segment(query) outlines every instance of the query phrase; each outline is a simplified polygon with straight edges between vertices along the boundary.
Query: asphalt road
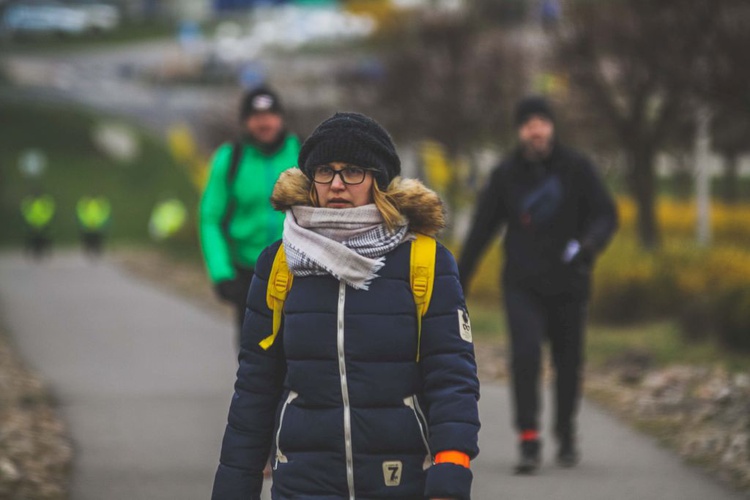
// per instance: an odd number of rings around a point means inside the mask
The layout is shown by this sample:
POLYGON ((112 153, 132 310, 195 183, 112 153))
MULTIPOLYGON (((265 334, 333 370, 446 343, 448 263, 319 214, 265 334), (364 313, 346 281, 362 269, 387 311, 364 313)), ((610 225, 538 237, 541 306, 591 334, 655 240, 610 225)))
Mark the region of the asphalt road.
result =
MULTIPOLYGON (((63 254, 39 264, 26 261, 15 253, 0 254, 0 316, 29 364, 46 379, 60 400, 62 411, 72 430, 76 456, 71 500, 173 500, 208 499, 217 460, 235 371, 232 323, 136 278, 108 262, 90 262, 75 254, 63 254)), ((746 498, 729 491, 695 469, 682 465, 678 458, 589 404, 584 404, 581 416, 583 463, 573 471, 554 466, 554 448, 550 439, 545 450, 545 465, 536 477, 515 477, 511 473, 516 451, 510 423, 508 391, 501 385, 485 384, 482 388, 481 413, 483 426, 480 438, 481 454, 474 464, 474 500, 587 499, 725 500, 746 498)))

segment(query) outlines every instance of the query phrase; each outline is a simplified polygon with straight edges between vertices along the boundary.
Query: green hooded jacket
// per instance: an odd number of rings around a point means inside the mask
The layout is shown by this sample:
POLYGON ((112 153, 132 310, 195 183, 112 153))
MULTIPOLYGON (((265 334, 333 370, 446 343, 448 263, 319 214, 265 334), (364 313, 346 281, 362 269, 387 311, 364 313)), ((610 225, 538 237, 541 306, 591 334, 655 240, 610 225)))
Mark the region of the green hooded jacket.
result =
POLYGON ((276 182, 281 172, 296 165, 300 144, 296 136, 288 135, 278 150, 269 156, 253 145, 244 142, 240 161, 234 180, 230 182, 228 178, 233 147, 233 143, 225 143, 216 150, 211 163, 209 178, 200 203, 200 239, 206 265, 210 279, 215 283, 235 278, 235 267, 254 268, 258 256, 264 248, 281 238, 284 214, 273 210, 269 200, 276 182), (224 220, 228 210, 232 211, 225 231, 224 220))

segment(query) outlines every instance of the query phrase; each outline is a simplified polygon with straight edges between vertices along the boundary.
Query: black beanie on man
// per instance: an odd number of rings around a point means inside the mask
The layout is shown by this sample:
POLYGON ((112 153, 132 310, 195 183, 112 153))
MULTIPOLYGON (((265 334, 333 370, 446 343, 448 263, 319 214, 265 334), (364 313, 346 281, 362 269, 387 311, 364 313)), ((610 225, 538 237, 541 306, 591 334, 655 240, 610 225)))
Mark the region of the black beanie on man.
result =
POLYGON ((370 117, 357 113, 346 112, 335 114, 320 124, 302 145, 298 160, 298 167, 312 180, 314 167, 334 162, 340 162, 374 170, 374 176, 380 189, 385 190, 393 178, 401 174, 401 163, 392 140, 386 130, 370 117))
POLYGON ((531 96, 523 98, 519 101, 516 107, 515 118, 516 127, 519 127, 526 123, 532 116, 540 116, 554 123, 554 114, 551 105, 544 97, 538 96, 531 96))
POLYGON ((268 112, 281 114, 283 111, 280 101, 276 93, 267 87, 259 87, 248 92, 243 96, 240 108, 240 120, 244 122, 248 118, 255 113, 268 112))

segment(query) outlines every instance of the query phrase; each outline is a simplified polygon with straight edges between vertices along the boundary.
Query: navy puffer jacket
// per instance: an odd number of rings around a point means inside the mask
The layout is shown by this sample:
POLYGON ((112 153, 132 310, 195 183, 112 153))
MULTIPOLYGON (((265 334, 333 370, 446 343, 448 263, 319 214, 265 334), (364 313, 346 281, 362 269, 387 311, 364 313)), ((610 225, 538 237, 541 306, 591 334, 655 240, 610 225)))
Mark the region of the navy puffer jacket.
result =
MULTIPOLYGON (((453 255, 440 244, 437 248, 435 286, 429 309, 423 319, 420 358, 417 363, 417 317, 409 283, 410 243, 404 243, 386 256, 386 263, 367 291, 354 289, 330 276, 296 277, 285 304, 281 332, 272 347, 264 351, 258 343, 272 332, 272 313, 266 305, 267 281, 279 241, 260 254, 248 298, 248 312, 242 334, 240 364, 212 497, 221 500, 259 499, 262 482, 262 472, 270 451, 273 468, 273 498, 279 500, 295 499, 404 499, 443 498, 470 499, 471 470, 451 463, 431 464, 439 451, 454 450, 476 457, 479 424, 477 406, 479 388, 470 334, 460 332, 468 317, 453 255)), ((418 183, 403 181, 400 191, 401 208, 413 226, 426 231, 443 220, 438 197, 418 183)), ((295 202, 283 190, 302 180, 293 173, 282 177, 274 199, 281 207, 295 202)), ((291 191, 302 193, 302 186, 291 191)))

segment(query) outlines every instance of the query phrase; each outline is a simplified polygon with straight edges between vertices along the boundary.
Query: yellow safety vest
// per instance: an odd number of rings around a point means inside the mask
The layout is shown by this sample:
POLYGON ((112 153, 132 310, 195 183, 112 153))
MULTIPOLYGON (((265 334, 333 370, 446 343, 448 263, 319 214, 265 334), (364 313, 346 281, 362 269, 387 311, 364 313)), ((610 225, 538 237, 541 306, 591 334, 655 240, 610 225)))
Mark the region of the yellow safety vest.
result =
POLYGON ((187 211, 184 205, 180 200, 173 198, 160 203, 154 210, 149 223, 149 229, 150 233, 154 239, 161 240, 167 239, 177 233, 185 224, 187 217, 187 211))
POLYGON ((29 196, 22 201, 21 210, 25 220, 32 227, 36 229, 41 229, 47 226, 51 221, 54 215, 55 209, 55 203, 53 199, 50 195, 44 195, 36 197, 29 196))
POLYGON ((77 211, 78 219, 82 227, 89 230, 100 230, 108 221, 111 213, 111 209, 108 199, 101 197, 84 197, 79 200, 77 204, 77 211))

